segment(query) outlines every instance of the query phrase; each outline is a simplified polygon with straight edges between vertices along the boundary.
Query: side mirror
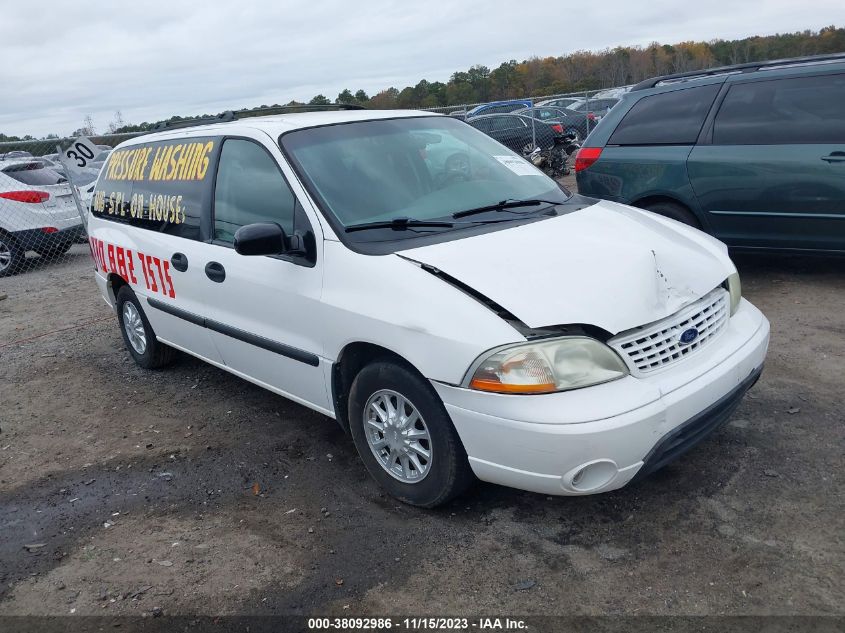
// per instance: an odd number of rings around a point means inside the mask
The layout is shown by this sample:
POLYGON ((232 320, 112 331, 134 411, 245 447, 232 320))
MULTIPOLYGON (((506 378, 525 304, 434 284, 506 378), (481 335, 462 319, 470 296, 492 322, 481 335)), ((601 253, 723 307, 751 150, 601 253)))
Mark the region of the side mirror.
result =
POLYGON ((234 249, 238 254, 248 256, 273 255, 281 254, 287 252, 287 238, 284 230, 278 223, 256 223, 244 226, 238 229, 234 236, 234 249))

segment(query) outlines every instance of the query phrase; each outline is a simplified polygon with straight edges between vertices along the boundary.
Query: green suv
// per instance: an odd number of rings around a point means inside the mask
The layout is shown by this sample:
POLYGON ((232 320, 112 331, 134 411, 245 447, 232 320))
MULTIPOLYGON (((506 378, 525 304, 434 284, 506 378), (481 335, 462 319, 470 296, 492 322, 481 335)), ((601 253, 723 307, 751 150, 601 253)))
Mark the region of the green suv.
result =
POLYGON ((577 155, 575 164, 579 193, 640 207, 700 228, 734 248, 845 253, 845 53, 739 65, 655 78, 637 84, 600 122, 577 155))

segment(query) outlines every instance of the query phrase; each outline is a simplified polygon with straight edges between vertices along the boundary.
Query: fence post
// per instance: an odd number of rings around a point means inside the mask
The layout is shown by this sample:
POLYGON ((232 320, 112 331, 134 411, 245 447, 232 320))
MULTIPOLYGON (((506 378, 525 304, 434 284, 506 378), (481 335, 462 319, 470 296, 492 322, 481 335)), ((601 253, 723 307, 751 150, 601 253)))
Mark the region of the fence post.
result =
POLYGON ((532 151, 537 148, 536 133, 536 120, 534 110, 533 110, 535 105, 533 97, 529 98, 530 108, 529 112, 530 114, 532 125, 532 151))

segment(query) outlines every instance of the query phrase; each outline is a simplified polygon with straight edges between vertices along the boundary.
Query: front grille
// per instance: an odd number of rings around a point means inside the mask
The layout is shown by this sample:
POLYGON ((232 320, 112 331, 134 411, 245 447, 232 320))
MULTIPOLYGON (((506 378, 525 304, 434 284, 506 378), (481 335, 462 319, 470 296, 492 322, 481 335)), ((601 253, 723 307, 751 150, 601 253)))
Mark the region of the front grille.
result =
POLYGON ((726 326, 729 316, 729 293, 722 288, 717 288, 699 300, 667 318, 648 325, 624 332, 610 340, 608 344, 618 352, 627 363, 632 373, 636 375, 643 375, 663 369, 683 359, 713 341, 726 326), (681 343, 681 334, 693 327, 698 331, 698 337, 688 344, 681 343))

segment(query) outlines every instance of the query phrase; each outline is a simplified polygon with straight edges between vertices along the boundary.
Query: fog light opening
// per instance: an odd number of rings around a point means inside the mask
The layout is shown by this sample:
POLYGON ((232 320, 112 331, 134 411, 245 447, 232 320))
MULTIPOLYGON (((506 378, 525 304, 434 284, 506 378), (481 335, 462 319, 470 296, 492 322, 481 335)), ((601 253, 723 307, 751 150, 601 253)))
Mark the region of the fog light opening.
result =
POLYGON ((580 492, 588 492, 604 487, 616 477, 618 470, 616 463, 611 460, 597 460, 574 468, 564 479, 568 484, 571 489, 580 492))

